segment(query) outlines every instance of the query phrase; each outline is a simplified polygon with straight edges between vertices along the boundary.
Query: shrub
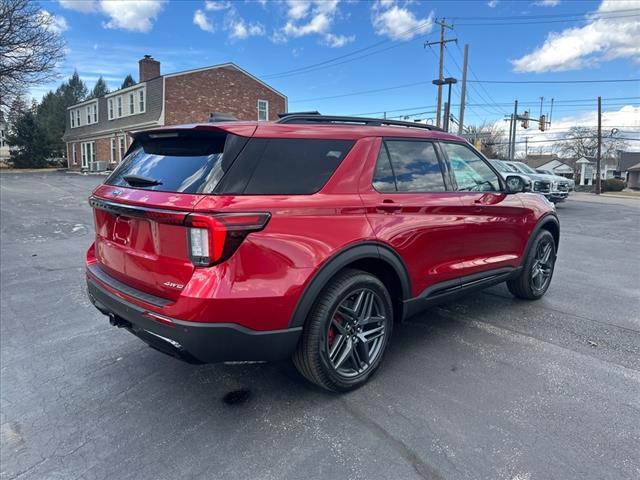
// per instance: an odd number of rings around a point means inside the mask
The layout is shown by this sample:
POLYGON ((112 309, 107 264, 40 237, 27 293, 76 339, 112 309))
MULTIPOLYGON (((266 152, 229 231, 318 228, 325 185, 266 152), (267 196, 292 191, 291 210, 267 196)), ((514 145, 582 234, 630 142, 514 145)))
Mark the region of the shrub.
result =
POLYGON ((620 179, 613 178, 605 180, 602 184, 602 191, 611 191, 615 192, 622 191, 625 187, 625 182, 620 179))

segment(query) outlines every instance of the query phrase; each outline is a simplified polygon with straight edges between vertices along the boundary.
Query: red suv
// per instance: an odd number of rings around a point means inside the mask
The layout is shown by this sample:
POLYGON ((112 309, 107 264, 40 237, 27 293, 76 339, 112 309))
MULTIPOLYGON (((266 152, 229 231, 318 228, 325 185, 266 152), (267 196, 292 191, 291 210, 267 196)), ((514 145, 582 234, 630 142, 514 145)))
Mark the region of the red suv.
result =
POLYGON ((393 324, 439 301, 504 281, 516 298, 540 299, 552 279, 559 237, 559 223, 553 206, 541 195, 527 191, 521 176, 503 177, 463 139, 430 126, 386 120, 287 113, 277 122, 225 122, 163 128, 137 133, 125 159, 89 199, 95 215, 96 238, 86 259, 88 290, 92 303, 118 327, 122 326, 158 350, 194 363, 229 361, 270 361, 291 357, 303 376, 325 389, 345 391, 363 384, 380 364, 391 337, 393 324))

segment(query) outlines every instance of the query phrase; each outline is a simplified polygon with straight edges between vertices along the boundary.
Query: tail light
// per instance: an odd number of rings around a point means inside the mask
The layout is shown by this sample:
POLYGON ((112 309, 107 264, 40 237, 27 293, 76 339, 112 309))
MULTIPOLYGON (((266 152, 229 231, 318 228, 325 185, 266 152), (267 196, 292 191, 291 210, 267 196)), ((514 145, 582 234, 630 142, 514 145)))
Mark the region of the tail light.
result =
POLYGON ((200 214, 189 214, 186 218, 186 224, 188 231, 189 256, 192 262, 196 266, 208 267, 225 261, 233 254, 249 233, 260 231, 264 229, 270 218, 270 213, 230 213, 228 214, 214 214, 210 215, 200 214))

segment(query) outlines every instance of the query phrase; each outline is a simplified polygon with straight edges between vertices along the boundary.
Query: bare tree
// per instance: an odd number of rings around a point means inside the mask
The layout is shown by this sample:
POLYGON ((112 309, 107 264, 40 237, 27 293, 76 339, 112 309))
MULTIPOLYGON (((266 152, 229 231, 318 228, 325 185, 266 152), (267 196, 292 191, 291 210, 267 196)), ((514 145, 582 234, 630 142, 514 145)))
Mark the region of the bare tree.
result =
POLYGON ((57 64, 64 58, 64 50, 65 44, 59 33, 59 29, 53 16, 43 10, 35 3, 28 0, 0 0, 0 107, 4 109, 11 105, 14 99, 25 92, 30 86, 40 84, 54 78, 57 64))
MULTIPOLYGON (((597 156, 598 142, 597 128, 576 126, 571 128, 564 137, 563 141, 558 142, 557 149, 561 156, 578 159, 582 157, 593 158, 597 156)), ((617 150, 623 150, 626 146, 626 141, 615 133, 615 131, 603 130, 602 135, 602 147, 601 154, 603 159, 614 158, 617 150)))
POLYGON ((503 132, 496 123, 484 123, 479 126, 472 125, 467 127, 464 136, 470 143, 475 144, 478 139, 481 143, 481 151, 487 158, 506 158, 507 152, 505 136, 503 132))

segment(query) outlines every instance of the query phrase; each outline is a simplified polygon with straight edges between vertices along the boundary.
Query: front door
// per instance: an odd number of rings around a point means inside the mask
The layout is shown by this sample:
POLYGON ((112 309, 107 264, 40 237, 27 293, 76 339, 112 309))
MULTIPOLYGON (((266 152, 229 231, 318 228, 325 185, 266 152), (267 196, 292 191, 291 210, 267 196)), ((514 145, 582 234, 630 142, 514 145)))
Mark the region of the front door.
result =
POLYGON ((469 146, 461 143, 447 142, 440 142, 440 148, 448 163, 455 189, 459 194, 465 221, 463 254, 461 259, 460 270, 464 276, 487 272, 508 267, 520 266, 520 258, 526 245, 527 235, 523 227, 527 213, 522 202, 517 194, 507 194, 502 191, 498 173, 491 168, 486 160, 469 146))
POLYGON ((443 174, 443 162, 437 152, 434 142, 420 139, 400 139, 388 138, 380 141, 380 149, 373 149, 373 154, 377 155, 376 164, 361 184, 361 196, 374 234, 379 241, 392 247, 404 261, 411 279, 413 298, 426 293, 429 287, 456 282, 460 273, 457 269, 460 260, 465 222, 460 210, 459 195, 451 189, 448 175, 443 174))

